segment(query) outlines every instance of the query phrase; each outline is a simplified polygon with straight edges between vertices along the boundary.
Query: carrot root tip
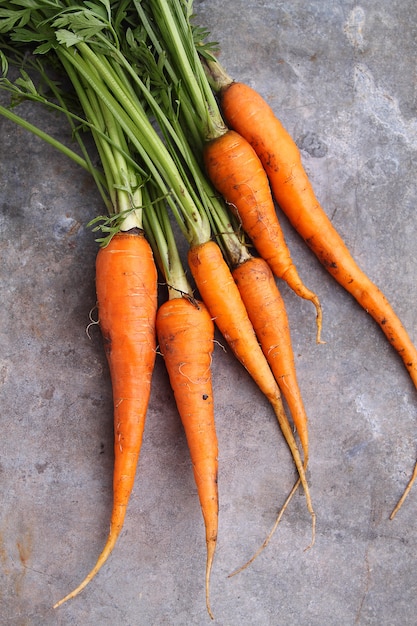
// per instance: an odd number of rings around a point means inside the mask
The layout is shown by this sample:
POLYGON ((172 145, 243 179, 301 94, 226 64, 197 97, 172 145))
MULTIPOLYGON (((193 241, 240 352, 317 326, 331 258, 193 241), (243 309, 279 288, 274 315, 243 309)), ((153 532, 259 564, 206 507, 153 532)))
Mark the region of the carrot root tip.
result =
POLYGON ((392 521, 400 509, 403 503, 410 492, 415 480, 417 477, 417 463, 416 461, 412 475, 401 497, 390 515, 389 519, 392 521))

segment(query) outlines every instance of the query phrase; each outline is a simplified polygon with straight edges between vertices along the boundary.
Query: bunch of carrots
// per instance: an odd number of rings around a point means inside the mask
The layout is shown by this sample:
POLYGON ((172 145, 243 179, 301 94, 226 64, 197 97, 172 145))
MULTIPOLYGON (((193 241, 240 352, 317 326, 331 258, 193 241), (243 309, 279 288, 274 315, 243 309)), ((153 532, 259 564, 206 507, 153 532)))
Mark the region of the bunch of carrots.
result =
MULTIPOLYGON (((206 605, 212 618, 209 585, 217 539, 219 506, 217 483, 218 459, 211 366, 215 324, 234 354, 269 401, 296 465, 297 479, 261 549, 267 545, 294 493, 302 484, 311 521, 314 544, 315 516, 306 475, 309 457, 307 417, 297 380, 288 319, 276 279, 283 279, 296 294, 315 305, 317 343, 321 343, 322 311, 319 298, 304 284, 291 257, 276 212, 275 201, 327 270, 375 319, 403 361, 417 387, 417 351, 386 298, 357 265, 317 199, 303 167, 298 148, 266 102, 252 88, 231 79, 216 58, 205 30, 192 25, 192 3, 179 0, 102 0, 79 4, 65 0, 30 2, 15 0, 3 2, 0 11, 0 58, 3 71, 0 87, 10 91, 14 100, 28 99, 61 112, 72 127, 80 148, 76 153, 4 107, 0 113, 56 146, 93 175, 108 213, 91 221, 94 230, 101 232, 96 265, 96 287, 100 329, 111 375, 114 405, 114 461, 113 504, 109 535, 95 566, 75 589, 56 603, 56 607, 77 595, 90 582, 111 554, 123 525, 140 454, 157 345, 165 361, 177 407, 185 430, 205 527, 207 555, 205 577, 206 605), (172 226, 174 221, 189 245, 186 270, 179 253, 172 226), (94 167, 81 135, 88 131, 94 139, 101 167, 94 167), (50 68, 68 78, 72 89, 65 90, 55 84, 50 68), (158 310, 158 272, 166 285, 165 300, 158 310), (36 87, 30 75, 31 71, 47 86, 49 97, 36 87), (8 65, 17 65, 20 75, 14 82, 7 78, 8 65)), ((417 463, 411 478, 391 517, 397 513, 417 476, 417 463)))

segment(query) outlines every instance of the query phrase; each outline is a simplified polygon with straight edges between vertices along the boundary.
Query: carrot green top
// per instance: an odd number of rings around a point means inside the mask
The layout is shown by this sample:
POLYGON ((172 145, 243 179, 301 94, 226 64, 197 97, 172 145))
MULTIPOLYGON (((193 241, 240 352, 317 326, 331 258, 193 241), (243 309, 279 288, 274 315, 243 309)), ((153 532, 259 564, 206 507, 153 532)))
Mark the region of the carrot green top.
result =
POLYGON ((60 0, 40 0, 35 3, 17 0, 3 3, 0 12, 0 31, 3 35, 0 47, 5 58, 3 41, 10 40, 14 45, 31 46, 34 53, 49 61, 58 62, 72 82, 87 122, 91 129, 99 152, 111 201, 111 214, 118 217, 109 227, 113 233, 116 228, 142 227, 142 199, 141 189, 145 180, 149 179, 172 210, 190 244, 200 243, 210 238, 210 226, 207 216, 196 205, 196 197, 193 187, 183 174, 152 123, 137 92, 146 93, 146 87, 122 52, 120 38, 130 36, 121 26, 129 2, 112 3, 106 0, 95 3, 76 3, 60 0))
MULTIPOLYGON (((218 198, 203 171, 202 148, 207 140, 224 133, 226 129, 200 59, 201 54, 210 57, 211 44, 204 44, 205 31, 191 26, 192 3, 179 0, 142 0, 111 2, 107 0, 76 4, 67 0, 39 0, 33 3, 26 0, 6 0, 0 9, 0 51, 4 59, 11 50, 32 48, 38 66, 46 76, 46 63, 54 64, 69 77, 83 113, 76 112, 66 94, 55 92, 60 98, 60 106, 70 119, 76 136, 80 137, 79 128, 89 128, 97 146, 103 171, 102 177, 87 163, 101 189, 106 188, 109 217, 95 219, 95 227, 103 232, 103 246, 116 231, 143 226, 143 189, 150 185, 152 197, 162 198, 171 211, 190 246, 209 240, 213 232, 233 265, 240 262, 247 254, 236 223, 222 200, 218 198)), ((20 80, 27 83, 13 86, 28 98, 43 99, 23 73, 20 80)))

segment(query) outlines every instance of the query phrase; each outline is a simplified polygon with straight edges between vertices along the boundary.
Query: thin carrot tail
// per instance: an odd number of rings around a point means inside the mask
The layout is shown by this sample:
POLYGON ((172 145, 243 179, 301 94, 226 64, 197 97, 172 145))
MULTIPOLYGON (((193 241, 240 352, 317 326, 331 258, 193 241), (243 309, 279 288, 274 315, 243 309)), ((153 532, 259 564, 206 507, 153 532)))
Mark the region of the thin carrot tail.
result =
POLYGON ((211 607, 210 600, 210 580, 212 567, 216 548, 216 538, 207 540, 207 551, 206 564, 205 583, 206 605, 209 616, 213 621, 214 617, 211 607))
POLYGON ((322 317, 323 317, 321 304, 318 296, 304 285, 294 264, 292 263, 281 277, 296 294, 297 295, 302 298, 312 302, 316 309, 316 322, 317 328, 316 341, 317 345, 327 343, 321 339, 322 325, 322 317))
POLYGON ((306 549, 310 549, 314 545, 315 539, 316 519, 316 515, 314 511, 306 475, 306 466, 302 461, 292 430, 283 406, 281 396, 276 399, 270 399, 272 405, 279 424, 285 439, 290 448, 299 476, 302 485, 305 493, 307 508, 311 516, 312 524, 312 538, 310 543, 306 549))
POLYGON ((230 578, 241 572, 249 566, 261 553, 267 546, 270 542, 289 504, 297 490, 301 482, 301 478, 298 478, 292 488, 279 512, 277 517, 270 531, 265 539, 261 545, 251 558, 247 561, 241 566, 228 575, 228 578, 230 578))
POLYGON ((72 591, 60 600, 54 604, 53 608, 57 608, 69 600, 77 596, 88 584, 95 576, 107 560, 111 553, 116 543, 123 524, 123 519, 118 521, 118 526, 114 532, 112 525, 105 545, 95 565, 81 583, 72 591))
POLYGON ((400 509, 402 505, 409 493, 417 477, 417 463, 416 461, 412 475, 402 495, 392 512, 389 519, 392 521, 400 509))

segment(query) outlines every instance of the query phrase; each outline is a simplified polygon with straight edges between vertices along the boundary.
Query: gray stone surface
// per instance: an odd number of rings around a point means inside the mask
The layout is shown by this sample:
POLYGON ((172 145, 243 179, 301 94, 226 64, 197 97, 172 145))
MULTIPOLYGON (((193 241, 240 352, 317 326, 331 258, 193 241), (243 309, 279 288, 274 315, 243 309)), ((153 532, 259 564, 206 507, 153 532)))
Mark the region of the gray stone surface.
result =
MULTIPOLYGON (((203 527, 184 438, 161 359, 157 362, 142 452, 125 526, 113 555, 97 577, 79 597, 54 612, 51 605, 76 585, 93 565, 106 537, 111 504, 112 432, 111 388, 99 332, 93 327, 90 340, 85 331, 94 302, 94 262, 97 246, 86 222, 104 209, 88 176, 43 143, 0 118, 0 370, 1 392, 0 485, 0 626, 163 626, 201 626, 210 622, 205 611, 203 582, 205 554, 203 527)), ((324 310, 324 346, 314 345, 314 310, 281 285, 290 317, 300 385, 310 420, 311 456, 309 477, 317 518, 317 539, 313 550, 303 551, 310 539, 310 523, 302 495, 296 496, 270 545, 248 570, 228 580, 226 575, 252 555, 266 535, 296 474, 269 406, 231 355, 217 347, 213 362, 220 455, 220 523, 218 548, 212 578, 212 602, 217 624, 224 626, 413 625, 417 618, 417 492, 413 491, 395 521, 387 520, 412 471, 416 456, 417 394, 403 366, 372 319, 329 277, 282 217, 291 252, 306 283, 320 295, 324 310)), ((385 291, 413 338, 417 342, 417 217, 416 2, 375 0, 357 5, 349 1, 195 0, 195 12, 221 45, 221 57, 231 75, 254 86, 266 97, 298 143, 319 198, 364 270, 385 291)), ((65 140, 57 118, 25 104, 28 118, 65 140)))

